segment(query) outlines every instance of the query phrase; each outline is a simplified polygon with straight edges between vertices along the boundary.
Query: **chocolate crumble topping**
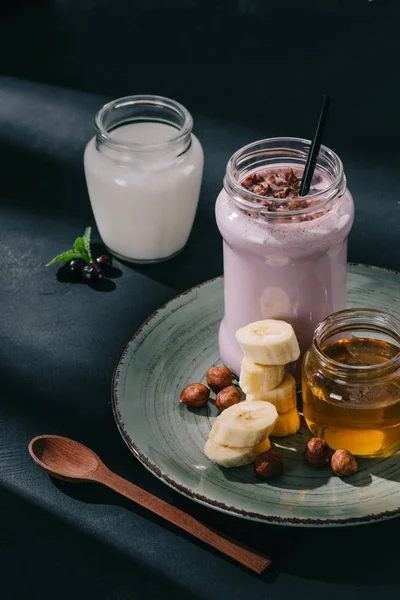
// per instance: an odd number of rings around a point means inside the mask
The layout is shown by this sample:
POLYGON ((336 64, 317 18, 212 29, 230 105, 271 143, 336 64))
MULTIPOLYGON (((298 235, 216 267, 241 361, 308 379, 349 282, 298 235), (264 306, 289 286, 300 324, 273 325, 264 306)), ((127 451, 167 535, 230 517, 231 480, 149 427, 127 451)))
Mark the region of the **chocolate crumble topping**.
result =
POLYGON ((283 169, 277 169, 272 174, 270 170, 258 171, 247 176, 240 184, 250 191, 259 195, 277 198, 297 197, 300 189, 302 173, 299 169, 296 173, 292 168, 288 170, 283 169))
MULTIPOLYGON (((242 187, 259 196, 260 210, 267 212, 285 212, 296 211, 308 208, 311 202, 306 197, 300 197, 299 194, 303 173, 303 169, 283 168, 278 167, 272 171, 271 169, 260 170, 247 176, 241 183, 242 187)), ((318 190, 314 187, 322 181, 322 177, 315 172, 312 182, 309 193, 312 194, 318 190)), ((314 215, 301 215, 292 218, 295 220, 312 220, 324 213, 317 213, 314 215)))

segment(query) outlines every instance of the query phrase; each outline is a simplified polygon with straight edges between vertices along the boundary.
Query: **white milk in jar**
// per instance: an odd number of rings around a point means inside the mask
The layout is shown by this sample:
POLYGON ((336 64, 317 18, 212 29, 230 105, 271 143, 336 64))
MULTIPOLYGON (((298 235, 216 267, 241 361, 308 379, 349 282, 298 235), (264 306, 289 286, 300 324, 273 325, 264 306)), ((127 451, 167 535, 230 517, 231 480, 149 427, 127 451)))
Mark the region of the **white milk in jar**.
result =
POLYGON ((96 116, 95 123, 96 136, 87 144, 84 159, 85 172, 89 195, 97 226, 104 243, 112 253, 121 258, 133 262, 155 262, 168 259, 180 252, 186 244, 193 224, 199 197, 203 168, 203 151, 198 139, 191 133, 193 121, 190 114, 183 106, 172 100, 155 96, 132 96, 114 101, 104 106, 96 116))

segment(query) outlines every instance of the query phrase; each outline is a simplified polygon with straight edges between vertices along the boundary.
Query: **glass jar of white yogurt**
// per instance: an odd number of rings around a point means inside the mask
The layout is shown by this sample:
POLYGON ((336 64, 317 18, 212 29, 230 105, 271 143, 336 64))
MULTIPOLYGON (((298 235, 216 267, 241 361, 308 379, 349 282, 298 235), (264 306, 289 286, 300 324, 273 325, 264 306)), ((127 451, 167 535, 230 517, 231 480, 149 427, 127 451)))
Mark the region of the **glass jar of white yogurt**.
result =
POLYGON ((201 145, 192 132, 193 120, 186 108, 173 100, 158 96, 140 95, 117 99, 103 106, 95 118, 95 137, 90 140, 85 150, 84 161, 86 180, 91 203, 97 226, 104 243, 113 254, 122 259, 132 262, 156 262, 169 259, 179 253, 187 242, 193 223, 198 203, 203 170, 203 153, 201 145))

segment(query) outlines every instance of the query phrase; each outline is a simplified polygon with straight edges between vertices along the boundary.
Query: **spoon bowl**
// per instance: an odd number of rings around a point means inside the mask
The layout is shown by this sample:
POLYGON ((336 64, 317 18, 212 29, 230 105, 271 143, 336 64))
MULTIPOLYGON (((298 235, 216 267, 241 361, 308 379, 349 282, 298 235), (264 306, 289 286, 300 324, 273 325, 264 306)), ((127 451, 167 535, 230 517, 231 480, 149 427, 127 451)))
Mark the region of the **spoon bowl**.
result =
POLYGON ((91 450, 85 446, 71 439, 59 436, 51 435, 43 435, 32 439, 29 445, 29 451, 33 459, 38 465, 49 473, 57 477, 65 478, 69 480, 81 479, 91 480, 94 473, 101 463, 99 457, 91 450))

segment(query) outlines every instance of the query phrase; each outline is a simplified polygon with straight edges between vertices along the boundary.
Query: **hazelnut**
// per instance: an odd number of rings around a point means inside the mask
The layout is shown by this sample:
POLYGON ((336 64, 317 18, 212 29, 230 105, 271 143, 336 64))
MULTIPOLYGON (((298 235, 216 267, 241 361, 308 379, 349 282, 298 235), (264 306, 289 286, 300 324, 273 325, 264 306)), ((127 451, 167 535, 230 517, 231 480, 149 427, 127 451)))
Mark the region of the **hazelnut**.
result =
POLYGON ((280 456, 275 452, 270 450, 260 454, 256 459, 254 463, 254 471, 255 475, 261 479, 267 480, 272 478, 278 475, 282 472, 283 468, 282 462, 280 456))
POLYGON ((311 439, 307 443, 304 453, 304 460, 310 465, 314 467, 321 467, 325 465, 329 462, 331 455, 331 450, 326 442, 322 439, 316 437, 311 439))
POLYGON ((216 401, 216 407, 221 411, 222 411, 240 402, 241 399, 240 392, 235 386, 228 386, 222 390, 217 394, 216 401))
POLYGON ((357 462, 355 458, 348 450, 344 449, 339 449, 334 452, 331 461, 331 467, 333 472, 337 475, 341 477, 345 477, 353 474, 357 472, 358 468, 357 462))
POLYGON ((201 407, 206 405, 209 399, 210 391, 205 385, 198 383, 192 383, 187 386, 181 391, 180 396, 180 402, 193 407, 201 407))
POLYGON ((228 368, 220 366, 210 368, 207 372, 206 377, 206 382, 212 390, 216 393, 225 388, 232 385, 233 378, 232 374, 228 368))

